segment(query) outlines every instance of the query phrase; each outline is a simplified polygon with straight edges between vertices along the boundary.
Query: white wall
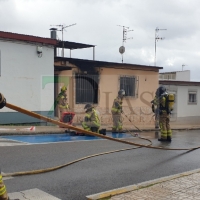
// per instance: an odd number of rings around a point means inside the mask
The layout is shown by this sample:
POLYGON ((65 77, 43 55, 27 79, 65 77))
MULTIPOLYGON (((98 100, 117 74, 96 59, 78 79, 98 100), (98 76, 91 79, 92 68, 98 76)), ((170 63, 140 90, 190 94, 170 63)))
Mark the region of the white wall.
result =
POLYGON ((183 118, 181 120, 184 118, 188 120, 189 120, 190 117, 200 117, 200 86, 188 86, 170 85, 165 85, 165 86, 169 93, 170 92, 171 92, 175 94, 175 99, 174 110, 171 112, 173 113, 171 117, 172 121, 175 121, 181 119, 179 118, 183 118), (195 105, 188 104, 188 92, 190 91, 197 91, 197 104, 195 105))
POLYGON ((186 70, 184 71, 177 71, 176 74, 176 80, 179 81, 190 81, 190 70, 186 70))
MULTIPOLYGON (((0 50, 1 54, 0 63, 1 68, 0 71, 0 92, 3 93, 7 100, 7 102, 29 110, 34 111, 48 111, 52 107, 54 99, 54 84, 52 83, 47 84, 43 90, 42 85, 42 80, 47 76, 54 77, 54 51, 52 46, 42 46, 43 52, 42 56, 43 57, 39 58, 36 52, 37 44, 34 44, 22 42, 18 42, 6 41, 0 40, 0 50)), ((9 112, 14 111, 7 108, 3 108, 0 112, 9 112)))
POLYGON ((196 116, 200 116, 200 86, 177 86, 178 88, 178 104, 177 102, 178 110, 178 116, 176 117, 183 117, 196 116), (193 90, 197 91, 197 104, 195 105, 189 105, 188 102, 188 92, 189 90, 193 90))

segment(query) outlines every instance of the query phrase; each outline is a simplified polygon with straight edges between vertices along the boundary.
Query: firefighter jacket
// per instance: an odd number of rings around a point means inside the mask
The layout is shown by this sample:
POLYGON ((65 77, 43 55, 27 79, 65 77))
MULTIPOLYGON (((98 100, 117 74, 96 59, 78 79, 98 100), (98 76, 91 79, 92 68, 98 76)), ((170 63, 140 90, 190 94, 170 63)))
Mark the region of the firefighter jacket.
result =
POLYGON ((121 114, 122 112, 122 102, 123 104, 122 98, 120 98, 119 96, 115 98, 113 104, 112 109, 111 110, 112 114, 121 114))
POLYGON ((59 94, 57 98, 57 103, 59 108, 64 109, 69 109, 69 106, 67 102, 67 96, 62 93, 64 92, 59 93, 59 94))
POLYGON ((155 104, 156 109, 155 107, 155 112, 156 114, 160 114, 160 115, 164 113, 167 113, 168 111, 167 103, 167 99, 166 96, 163 96, 159 97, 155 96, 154 100, 152 102, 154 106, 155 104))
POLYGON ((96 124, 100 125, 100 121, 99 116, 97 112, 93 107, 91 110, 87 111, 86 112, 84 121, 87 122, 94 122, 96 124))

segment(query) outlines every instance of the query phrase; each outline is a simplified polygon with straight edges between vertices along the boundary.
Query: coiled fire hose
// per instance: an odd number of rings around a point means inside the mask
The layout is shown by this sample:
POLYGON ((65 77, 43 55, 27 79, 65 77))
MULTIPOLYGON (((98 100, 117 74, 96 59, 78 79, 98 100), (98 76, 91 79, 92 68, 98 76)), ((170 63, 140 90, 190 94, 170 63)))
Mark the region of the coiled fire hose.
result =
POLYGON ((35 170, 30 171, 18 172, 3 174, 3 177, 13 176, 28 175, 42 173, 51 171, 65 167, 80 161, 86 159, 96 156, 112 153, 122 151, 134 149, 142 147, 155 149, 164 150, 182 150, 191 151, 200 148, 200 146, 193 148, 166 148, 153 146, 149 146, 152 144, 146 145, 140 144, 124 140, 119 140, 121 139, 114 138, 107 136, 82 129, 66 124, 38 114, 19 107, 9 103, 6 103, 6 107, 22 113, 36 118, 42 120, 70 129, 80 132, 90 135, 103 138, 104 139, 113 140, 111 141, 120 142, 126 144, 137 146, 138 147, 124 149, 107 152, 92 155, 84 157, 66 164, 57 166, 55 167, 45 169, 35 170))

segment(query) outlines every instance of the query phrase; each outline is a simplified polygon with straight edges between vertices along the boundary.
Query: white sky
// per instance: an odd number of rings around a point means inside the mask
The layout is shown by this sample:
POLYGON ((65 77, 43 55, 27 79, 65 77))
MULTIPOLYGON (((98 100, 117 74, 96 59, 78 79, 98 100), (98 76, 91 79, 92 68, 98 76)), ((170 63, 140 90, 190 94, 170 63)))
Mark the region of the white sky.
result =
MULTIPOLYGON (((57 25, 59 24, 67 26, 76 23, 76 25, 66 28, 64 32, 64 40, 69 41, 95 45, 95 59, 100 61, 121 62, 122 58, 118 48, 122 45, 123 33, 123 28, 117 25, 128 27, 131 31, 127 32, 127 38, 134 38, 126 40, 124 44, 126 50, 123 56, 124 63, 138 64, 145 65, 154 66, 155 56, 155 31, 156 27, 168 30, 160 30, 157 35, 166 39, 156 41, 156 66, 163 67, 159 72, 176 71, 182 71, 182 64, 184 70, 191 70, 191 81, 200 81, 200 25, 199 21, 200 17, 200 0, 0 0, 0 31, 32 35, 42 37, 50 37, 50 25, 57 25)), ((72 58, 93 59, 93 48, 77 50, 72 50, 72 58)), ((58 31, 58 38, 62 39, 61 31, 58 31)), ((65 51, 65 56, 69 56, 69 51, 65 51)))

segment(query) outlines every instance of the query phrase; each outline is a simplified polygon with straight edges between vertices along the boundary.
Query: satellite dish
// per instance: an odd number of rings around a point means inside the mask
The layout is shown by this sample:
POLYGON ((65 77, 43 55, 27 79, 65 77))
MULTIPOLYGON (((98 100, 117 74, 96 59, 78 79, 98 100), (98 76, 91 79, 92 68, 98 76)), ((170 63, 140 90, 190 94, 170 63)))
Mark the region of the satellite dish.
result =
POLYGON ((119 48, 119 51, 122 55, 125 51, 125 48, 126 47, 122 46, 119 48))

